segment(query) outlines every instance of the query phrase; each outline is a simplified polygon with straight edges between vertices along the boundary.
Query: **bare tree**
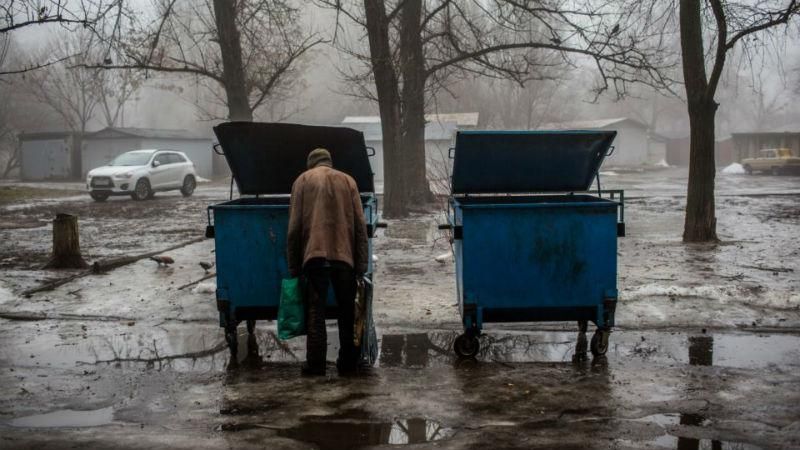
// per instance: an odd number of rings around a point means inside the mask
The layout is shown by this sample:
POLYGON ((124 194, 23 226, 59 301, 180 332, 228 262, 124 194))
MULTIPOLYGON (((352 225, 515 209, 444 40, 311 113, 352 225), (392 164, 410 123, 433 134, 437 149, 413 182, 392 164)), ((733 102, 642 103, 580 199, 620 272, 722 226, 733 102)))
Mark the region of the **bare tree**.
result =
POLYGON ((342 45, 343 49, 367 65, 365 71, 349 73, 349 80, 358 87, 355 93, 376 99, 381 113, 385 161, 385 191, 384 214, 400 218, 408 213, 408 205, 429 200, 431 196, 426 176, 424 141, 425 111, 438 91, 446 91, 453 80, 464 75, 509 79, 523 86, 529 80, 542 78, 542 69, 555 63, 575 68, 595 67, 599 81, 593 90, 598 94, 610 90, 622 97, 632 83, 644 83, 664 88, 672 83, 668 73, 673 64, 670 53, 664 51, 662 33, 669 12, 662 6, 634 1, 613 2, 598 0, 562 1, 492 0, 440 0, 434 1, 412 0, 364 0, 362 4, 337 0, 317 0, 320 4, 332 8, 364 30, 369 39, 369 50, 342 45))
POLYGON ((715 131, 715 116, 718 106, 715 97, 728 54, 738 45, 751 49, 756 45, 752 40, 755 35, 772 32, 800 16, 800 4, 795 0, 764 0, 749 4, 744 4, 722 0, 680 0, 679 17, 684 79, 690 126, 690 168, 683 242, 708 242, 717 240, 714 189, 716 172, 714 153, 715 131), (712 44, 707 52, 703 39, 710 36, 712 44), (710 67, 710 75, 706 70, 708 60, 710 67))
POLYGON ((15 88, 19 88, 53 112, 66 128, 77 135, 72 141, 74 155, 82 143, 82 138, 92 123, 104 120, 106 126, 116 126, 121 124, 124 108, 139 88, 141 75, 134 73, 113 73, 97 69, 89 69, 82 67, 86 62, 98 59, 102 54, 97 51, 95 35, 87 31, 82 32, 66 32, 51 42, 42 52, 49 54, 64 54, 73 55, 67 61, 18 76, 13 81, 15 88))
POLYGON ((56 113, 67 128, 74 132, 85 133, 89 124, 94 118, 102 97, 104 88, 102 74, 95 70, 70 67, 69 64, 79 65, 91 57, 88 47, 87 34, 68 34, 52 41, 42 52, 46 54, 53 53, 74 55, 68 59, 67 64, 58 64, 29 73, 25 78, 23 86, 30 95, 56 113))
POLYGON ((0 97, 5 99, 0 105, 0 178, 7 178, 16 170, 20 167, 20 147, 16 137, 16 128, 14 122, 14 111, 12 106, 8 101, 12 87, 6 83, 0 83, 0 97))
POLYGON ((130 33, 131 37, 118 47, 117 60, 89 66, 95 68, 130 70, 179 74, 197 77, 218 101, 228 109, 228 119, 251 121, 256 110, 271 101, 278 101, 286 97, 299 82, 299 72, 303 57, 322 40, 313 33, 306 33, 300 23, 300 10, 287 0, 193 0, 182 2, 175 0, 155 0, 159 18, 152 23, 140 24, 130 33))
MULTIPOLYGON (((20 142, 17 138, 18 134, 27 130, 39 129, 43 123, 53 119, 52 115, 38 103, 29 101, 22 86, 21 77, 2 77, 0 81, 0 96, 3 100, 0 104, 0 178, 7 178, 14 175, 20 167, 21 157, 20 151, 21 147, 20 142)), ((20 58, 20 53, 13 43, 11 34, 0 35, 0 71, 9 66, 16 67, 20 58)))
POLYGON ((500 129, 535 129, 544 123, 561 121, 574 116, 576 103, 569 101, 572 94, 566 81, 567 73, 553 70, 552 79, 532 80, 522 85, 510 80, 484 78, 480 77, 474 78, 448 86, 446 95, 436 96, 434 107, 437 111, 467 111, 480 113, 478 127, 500 129))
MULTIPOLYGON (((6 0, 0 4, 0 36, 9 36, 14 32, 35 27, 57 26, 69 32, 87 31, 91 33, 102 33, 112 41, 119 39, 121 24, 124 18, 124 0, 83 0, 79 1, 59 0, 6 0)), ((75 54, 52 53, 26 61, 19 61, 19 66, 0 70, 0 76, 6 76, 20 74, 51 66, 66 61, 75 54)))
POLYGON ((136 99, 136 95, 144 82, 144 73, 141 71, 105 71, 101 69, 93 69, 102 87, 99 93, 99 104, 106 127, 125 126, 125 106, 136 99))

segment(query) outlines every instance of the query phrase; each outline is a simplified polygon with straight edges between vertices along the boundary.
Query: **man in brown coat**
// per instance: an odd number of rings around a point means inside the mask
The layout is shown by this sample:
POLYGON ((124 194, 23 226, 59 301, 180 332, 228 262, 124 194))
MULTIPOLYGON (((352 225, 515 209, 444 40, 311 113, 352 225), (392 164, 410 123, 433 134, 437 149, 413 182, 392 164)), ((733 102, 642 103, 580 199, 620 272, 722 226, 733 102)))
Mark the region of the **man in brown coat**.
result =
POLYGON ((307 170, 298 177, 292 187, 287 238, 287 259, 290 276, 305 276, 309 286, 306 304, 307 308, 307 351, 302 373, 306 375, 325 375, 327 340, 325 321, 325 308, 329 286, 333 287, 338 309, 338 326, 340 347, 336 368, 341 372, 353 372, 356 368, 360 353, 353 343, 354 302, 356 293, 356 280, 368 270, 368 247, 366 225, 360 196, 356 183, 352 177, 333 168, 330 154, 327 150, 319 148, 312 151, 307 158, 307 170))

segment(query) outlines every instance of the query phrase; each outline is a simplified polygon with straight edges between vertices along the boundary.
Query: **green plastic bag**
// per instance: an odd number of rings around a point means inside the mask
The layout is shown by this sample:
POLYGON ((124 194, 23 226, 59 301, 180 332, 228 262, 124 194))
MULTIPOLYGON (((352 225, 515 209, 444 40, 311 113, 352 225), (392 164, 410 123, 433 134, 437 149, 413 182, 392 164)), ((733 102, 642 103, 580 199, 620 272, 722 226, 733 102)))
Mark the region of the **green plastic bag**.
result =
POLYGON ((285 340, 306 334, 305 313, 305 308, 302 293, 302 285, 297 277, 288 279, 283 279, 281 283, 281 291, 277 325, 279 339, 285 340))

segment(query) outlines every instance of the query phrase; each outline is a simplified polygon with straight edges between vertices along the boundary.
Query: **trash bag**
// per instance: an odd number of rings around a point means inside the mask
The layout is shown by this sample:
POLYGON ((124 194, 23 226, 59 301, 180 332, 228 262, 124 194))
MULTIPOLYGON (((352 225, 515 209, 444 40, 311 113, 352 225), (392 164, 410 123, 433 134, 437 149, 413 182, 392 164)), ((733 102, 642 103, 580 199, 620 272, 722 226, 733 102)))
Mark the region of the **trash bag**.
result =
POLYGON ((376 362, 378 355, 378 348, 377 335, 373 319, 372 310, 372 290, 373 288, 371 280, 366 276, 358 280, 357 293, 355 304, 354 327, 354 345, 360 348, 360 364, 371 366, 376 362))
POLYGON ((302 285, 299 278, 283 279, 281 283, 281 290, 277 324, 278 332, 278 336, 281 340, 285 340, 306 334, 305 309, 302 292, 302 285))

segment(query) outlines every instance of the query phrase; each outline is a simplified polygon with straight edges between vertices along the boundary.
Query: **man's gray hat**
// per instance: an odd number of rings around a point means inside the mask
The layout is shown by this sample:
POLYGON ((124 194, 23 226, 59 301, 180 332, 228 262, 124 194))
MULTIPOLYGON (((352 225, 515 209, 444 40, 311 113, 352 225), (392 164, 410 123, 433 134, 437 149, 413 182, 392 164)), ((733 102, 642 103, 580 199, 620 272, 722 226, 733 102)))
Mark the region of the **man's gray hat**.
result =
POLYGON ((330 154, 328 150, 323 148, 317 148, 310 152, 307 158, 307 168, 310 169, 315 167, 319 165, 325 165, 332 168, 332 159, 330 154))

